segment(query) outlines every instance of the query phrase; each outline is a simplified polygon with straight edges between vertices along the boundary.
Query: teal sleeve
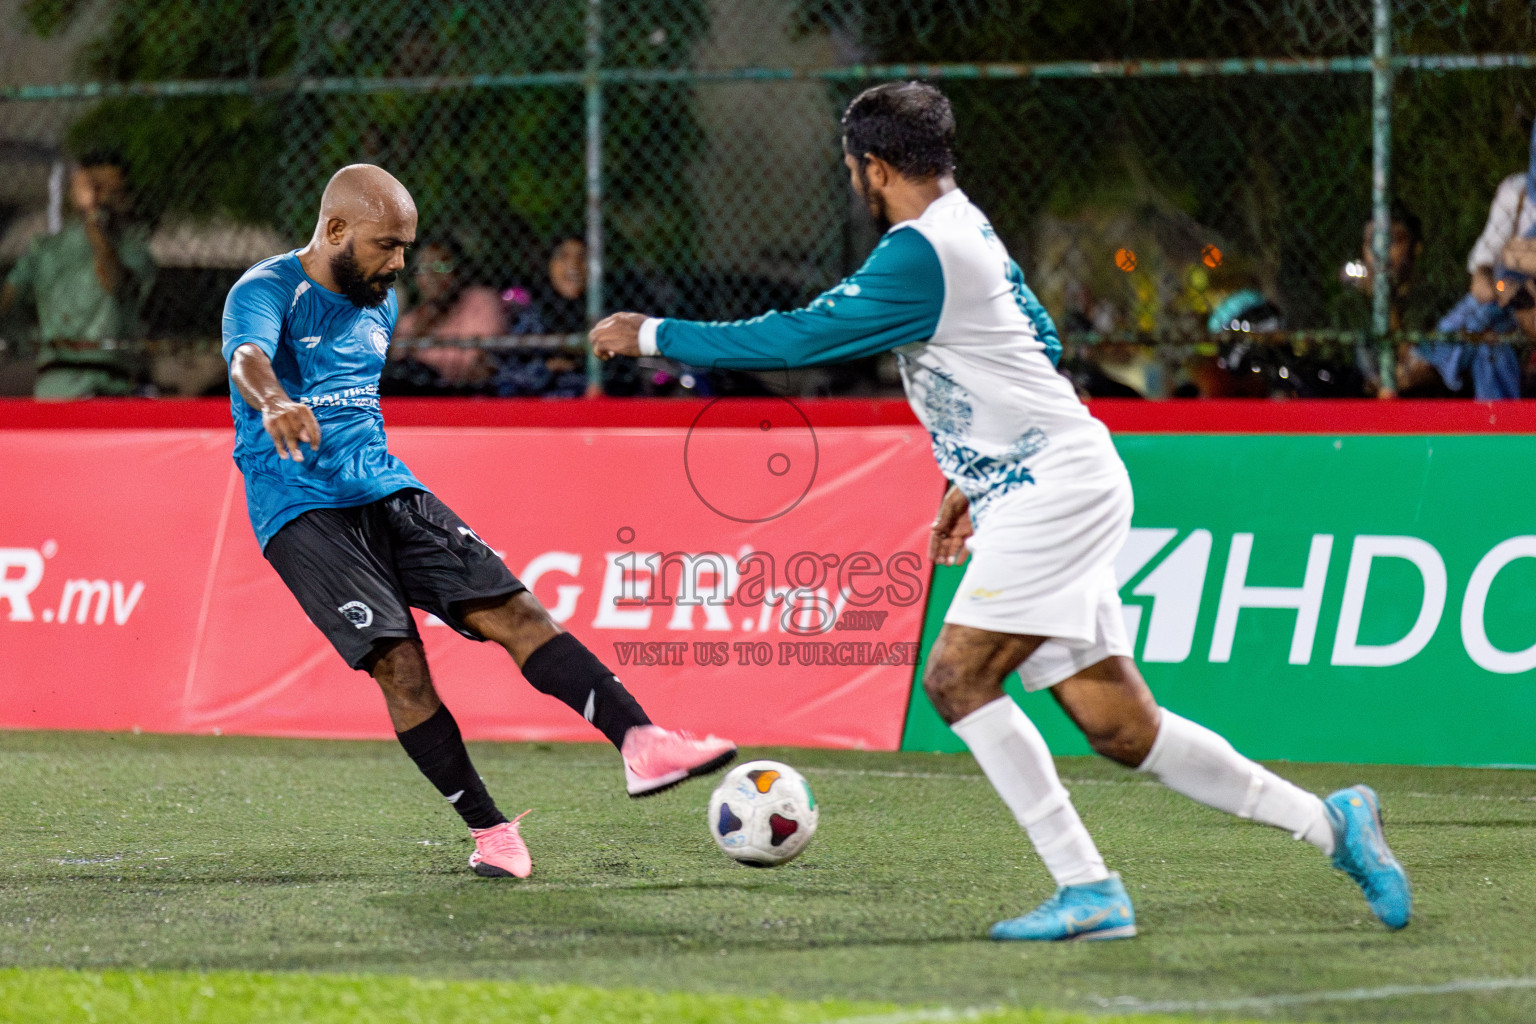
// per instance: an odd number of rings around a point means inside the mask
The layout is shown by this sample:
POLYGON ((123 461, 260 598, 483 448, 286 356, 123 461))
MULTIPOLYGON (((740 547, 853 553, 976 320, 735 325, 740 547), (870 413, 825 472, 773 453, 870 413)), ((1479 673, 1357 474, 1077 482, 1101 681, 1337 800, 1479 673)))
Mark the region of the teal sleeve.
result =
POLYGON ((1010 259, 1008 278, 1013 287, 1015 298, 1020 309, 1031 321, 1050 361, 1055 365, 1059 364, 1062 348, 1058 333, 1047 311, 1026 283, 1021 269, 1016 262, 1010 259))
POLYGON ((667 319, 657 329, 657 347, 661 354, 691 365, 743 369, 775 369, 842 362, 929 340, 936 329, 943 306, 944 286, 941 264, 930 242, 916 229, 904 228, 887 233, 860 270, 801 309, 790 312, 770 312, 749 320, 708 323, 667 319))
POLYGON ((226 362, 230 361, 235 350, 245 344, 254 344, 270 358, 275 356, 280 340, 286 301, 291 294, 270 271, 247 273, 231 290, 226 300, 222 321, 222 352, 226 362))

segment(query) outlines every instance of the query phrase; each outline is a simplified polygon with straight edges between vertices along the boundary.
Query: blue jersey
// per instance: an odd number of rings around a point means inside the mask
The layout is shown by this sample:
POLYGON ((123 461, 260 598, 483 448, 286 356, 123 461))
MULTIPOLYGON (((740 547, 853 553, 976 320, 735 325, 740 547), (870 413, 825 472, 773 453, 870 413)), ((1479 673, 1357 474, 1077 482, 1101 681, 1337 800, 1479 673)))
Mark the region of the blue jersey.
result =
POLYGON ((268 356, 278 381, 289 396, 312 409, 323 432, 318 453, 303 445, 304 462, 281 459, 264 427, 260 412, 248 405, 232 386, 232 411, 236 434, 234 457, 245 478, 248 511, 261 547, 289 521, 311 509, 352 507, 367 504, 400 489, 423 487, 405 465, 388 452, 377 391, 397 313, 395 294, 377 308, 358 308, 347 298, 316 283, 305 272, 295 251, 264 260, 248 270, 228 293, 223 316, 223 354, 227 363, 240 345, 253 344, 268 356))

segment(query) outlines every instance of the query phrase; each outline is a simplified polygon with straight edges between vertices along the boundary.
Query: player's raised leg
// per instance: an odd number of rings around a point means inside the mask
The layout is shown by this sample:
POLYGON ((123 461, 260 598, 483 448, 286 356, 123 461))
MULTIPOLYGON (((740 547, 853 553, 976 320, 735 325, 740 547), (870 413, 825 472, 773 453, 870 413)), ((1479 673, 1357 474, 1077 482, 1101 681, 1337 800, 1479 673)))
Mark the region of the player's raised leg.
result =
POLYGON ((1041 638, 1010 635, 950 623, 944 626, 929 656, 924 675, 924 687, 938 712, 967 744, 990 781, 1028 836, 1058 885, 1057 893, 1031 913, 993 926, 992 937, 999 939, 1058 940, 1126 938, 1135 935, 1134 911, 1118 875, 1110 873, 1058 777, 1049 749, 1034 724, 1002 690, 1002 680, 1041 644, 1041 638))
POLYGON ((622 754, 630 795, 641 796, 661 791, 689 778, 718 769, 735 757, 735 745, 713 737, 699 738, 655 726, 632 695, 600 660, 574 636, 561 630, 538 601, 507 568, 501 557, 440 499, 422 489, 408 489, 390 497, 384 508, 394 564, 409 605, 429 611, 466 637, 496 643, 505 649, 534 688, 565 703, 600 731, 622 754))
POLYGON ((466 603, 460 612, 463 622, 478 634, 506 648, 533 688, 561 700, 593 725, 622 753, 628 793, 634 798, 659 793, 693 777, 716 771, 733 760, 737 749, 732 742, 712 736, 700 738, 654 725, 636 700, 608 668, 572 634, 562 631, 530 593, 523 589, 509 596, 466 603))
POLYGON ((1385 842, 1375 792, 1359 785, 1320 799, 1237 752, 1223 736, 1158 706, 1132 658, 1119 656, 1106 659, 1053 686, 1052 693, 1099 754, 1155 777, 1170 788, 1207 806, 1284 830, 1318 848, 1361 886, 1374 914, 1392 929, 1407 925, 1411 912, 1411 894, 1407 877, 1385 842))
POLYGON ((368 672, 379 685, 399 742, 429 781, 446 797, 476 838, 476 851, 469 864, 481 875, 528 876, 532 864, 517 827, 500 813, 473 767, 456 722, 435 692, 421 642, 396 570, 401 553, 390 528, 396 506, 410 498, 408 494, 353 508, 308 510, 288 523, 266 544, 265 555, 311 619, 350 667, 368 672))
POLYGON ((471 761, 455 719, 436 694, 420 640, 413 638, 396 638, 377 642, 366 667, 380 687, 400 744, 422 772, 455 809, 475 837, 476 848, 469 861, 472 870, 483 876, 529 877, 532 868, 531 857, 517 827, 522 815, 510 823, 496 806, 471 761))

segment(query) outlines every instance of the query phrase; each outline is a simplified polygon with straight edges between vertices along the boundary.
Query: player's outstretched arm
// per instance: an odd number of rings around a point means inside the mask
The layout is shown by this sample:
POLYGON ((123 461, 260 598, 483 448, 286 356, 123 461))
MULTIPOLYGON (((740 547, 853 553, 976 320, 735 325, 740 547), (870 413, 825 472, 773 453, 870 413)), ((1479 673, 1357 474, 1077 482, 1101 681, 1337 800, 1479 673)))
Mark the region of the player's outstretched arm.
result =
POLYGON ((318 451, 321 435, 319 424, 310 408, 291 399, 276 378, 269 357, 255 345, 247 343, 236 348, 231 357, 231 380, 246 403, 262 414, 263 424, 273 441, 280 458, 304 461, 301 444, 308 444, 313 451, 318 451))
POLYGON ((648 316, 631 312, 621 312, 610 315, 593 327, 589 333, 589 339, 598 358, 605 361, 616 356, 636 357, 641 355, 639 339, 641 328, 648 316))
POLYGON ((597 357, 658 354, 697 366, 765 370, 844 362, 931 339, 943 307, 944 287, 941 265, 931 243, 914 228, 890 232, 855 274, 799 310, 767 313, 749 320, 713 323, 666 319, 647 325, 647 318, 634 313, 615 314, 594 327, 591 336, 597 357))
POLYGON ((944 496, 941 506, 931 527, 929 550, 930 558, 938 565, 959 565, 966 558, 965 540, 974 532, 967 498, 957 487, 951 486, 944 496))

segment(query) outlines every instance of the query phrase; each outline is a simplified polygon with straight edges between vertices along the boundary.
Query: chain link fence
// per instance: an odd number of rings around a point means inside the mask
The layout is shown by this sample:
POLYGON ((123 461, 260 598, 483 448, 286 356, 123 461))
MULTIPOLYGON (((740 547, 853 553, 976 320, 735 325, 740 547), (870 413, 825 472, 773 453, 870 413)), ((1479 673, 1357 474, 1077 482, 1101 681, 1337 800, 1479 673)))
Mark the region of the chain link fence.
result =
MULTIPOLYGON (((959 182, 991 217, 1068 341, 1066 367, 1083 390, 1104 394, 1370 394, 1381 382, 1381 351, 1402 356, 1387 382, 1445 353, 1418 346, 1469 290, 1469 261, 1502 180, 1525 171, 1536 96, 1536 4, 1523 0, 1119 0, 1097 4, 1036 0, 454 0, 432 5, 389 0, 0 0, 0 272, 71 221, 70 159, 93 151, 117 154, 132 186, 132 221, 147 227, 156 271, 130 337, 109 339, 144 356, 133 372, 167 391, 193 393, 225 386, 215 347, 224 292, 248 264, 308 239, 323 182, 345 162, 379 162, 412 188, 421 213, 419 254, 403 281, 401 359, 391 362, 390 387, 413 392, 582 393, 589 379, 579 335, 591 316, 622 307, 700 319, 733 318, 798 305, 858 265, 875 241, 875 229, 849 193, 838 144, 837 116, 855 92, 877 81, 923 77, 951 95, 960 127, 959 182), (1368 224, 1378 213, 1406 237, 1377 254, 1368 224), (1374 309, 1371 268, 1391 256, 1396 276, 1374 309)), ((896 388, 889 366, 880 361, 766 380, 650 364, 608 370, 611 394, 780 390, 865 393, 896 388)), ((38 340, 34 312, 19 300, 0 324, 16 383, 38 340)), ((1529 355, 1506 317, 1471 340, 1498 339, 1521 371, 1529 355)), ((1402 386, 1445 391, 1449 376, 1407 374, 1402 386)), ((1536 214, 1504 210, 1506 237, 1536 214)))

